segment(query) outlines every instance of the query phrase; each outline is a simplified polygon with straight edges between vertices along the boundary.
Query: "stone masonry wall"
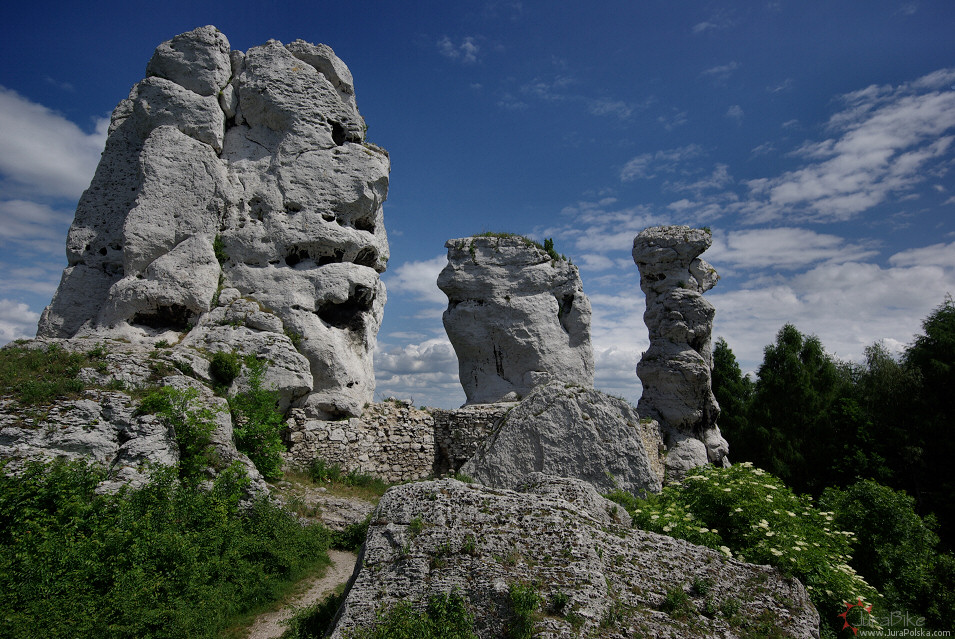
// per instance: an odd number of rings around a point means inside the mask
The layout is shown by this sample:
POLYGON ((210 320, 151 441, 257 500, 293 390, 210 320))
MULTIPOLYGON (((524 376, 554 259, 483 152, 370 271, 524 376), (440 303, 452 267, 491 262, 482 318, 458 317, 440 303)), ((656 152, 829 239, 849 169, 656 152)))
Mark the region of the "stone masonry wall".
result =
POLYGON ((497 424, 517 403, 499 403, 497 404, 476 404, 452 410, 432 408, 430 411, 434 420, 434 433, 436 452, 434 471, 435 476, 443 476, 456 471, 474 454, 478 447, 492 432, 497 424))
POLYGON ((407 481, 445 475, 458 470, 471 455, 513 404, 476 405, 454 410, 431 408, 420 410, 407 401, 390 400, 367 405, 360 417, 333 421, 309 419, 303 409, 292 409, 287 420, 286 444, 290 447, 285 456, 288 467, 307 469, 316 458, 338 466, 347 471, 355 470, 380 477, 389 482, 407 481))

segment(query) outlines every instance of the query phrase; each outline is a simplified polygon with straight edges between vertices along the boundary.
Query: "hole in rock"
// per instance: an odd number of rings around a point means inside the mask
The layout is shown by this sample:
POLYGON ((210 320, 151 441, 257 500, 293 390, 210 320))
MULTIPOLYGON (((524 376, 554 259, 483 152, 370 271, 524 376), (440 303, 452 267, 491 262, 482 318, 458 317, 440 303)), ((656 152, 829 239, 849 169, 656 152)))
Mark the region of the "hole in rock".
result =
POLYGON ((375 231, 375 225, 374 220, 370 221, 366 219, 356 219, 354 223, 354 228, 358 230, 374 233, 375 231))
POLYGON ((344 254, 342 250, 337 250, 331 255, 325 255, 320 257, 317 263, 318 266, 323 266, 328 264, 337 263, 341 263, 343 260, 344 254))
POLYGON ((322 213, 322 219, 327 222, 331 222, 336 220, 336 216, 332 213, 324 212, 326 213, 322 213))
POLYGON ((107 249, 105 246, 101 248, 98 250, 99 254, 103 256, 107 255, 107 249))
POLYGON ((332 138, 334 143, 338 146, 342 146, 346 140, 344 127, 337 121, 330 122, 332 129, 332 138))
POLYGON ((174 304, 166 306, 160 306, 152 311, 138 313, 134 315, 131 323, 143 325, 152 328, 160 329, 167 328, 180 331, 187 330, 191 314, 189 310, 183 305, 174 304))
POLYGON ((329 325, 343 330, 360 331, 364 328, 363 314, 371 310, 375 296, 374 291, 369 287, 357 285, 346 301, 342 303, 325 302, 320 305, 316 312, 320 319, 329 325))
POLYGON ((285 211, 288 213, 295 213, 300 211, 304 208, 300 203, 296 202, 287 202, 285 206, 285 211))
POLYGON ((565 332, 569 333, 569 328, 567 324, 569 314, 573 309, 574 296, 572 295, 565 295, 562 299, 558 300, 559 307, 558 310, 558 319, 559 323, 565 332))
POLYGON ((355 264, 373 268, 374 267, 378 257, 378 253, 376 249, 367 246, 358 253, 354 260, 355 264))
POLYGON ((301 261, 311 259, 310 255, 307 251, 303 249, 303 250, 294 251, 287 255, 285 259, 287 266, 293 267, 300 263, 301 261))

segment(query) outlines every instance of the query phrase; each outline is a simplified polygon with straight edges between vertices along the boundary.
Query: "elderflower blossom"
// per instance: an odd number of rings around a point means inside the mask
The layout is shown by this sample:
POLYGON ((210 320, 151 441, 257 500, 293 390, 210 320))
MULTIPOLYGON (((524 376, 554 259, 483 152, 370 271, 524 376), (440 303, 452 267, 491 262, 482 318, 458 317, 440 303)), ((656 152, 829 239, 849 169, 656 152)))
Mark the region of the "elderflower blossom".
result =
POLYGON ((719 547, 719 550, 728 557, 732 557, 732 554, 731 549, 724 545, 719 547))
POLYGON ((778 557, 783 555, 784 553, 774 548, 770 549, 770 551, 773 555, 778 557))

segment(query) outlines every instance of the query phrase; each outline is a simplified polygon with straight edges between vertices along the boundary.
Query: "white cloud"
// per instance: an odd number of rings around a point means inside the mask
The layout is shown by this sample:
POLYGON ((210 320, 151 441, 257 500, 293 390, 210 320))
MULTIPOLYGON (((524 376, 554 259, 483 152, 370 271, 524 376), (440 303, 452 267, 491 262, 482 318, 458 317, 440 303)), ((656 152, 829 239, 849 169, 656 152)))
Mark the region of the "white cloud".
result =
POLYGON ((809 270, 764 286, 720 293, 717 288, 707 296, 717 309, 713 335, 725 337, 745 370, 754 370, 762 360, 763 348, 774 341, 776 333, 783 324, 792 323, 803 333, 817 335, 828 350, 840 358, 860 361, 865 347, 881 340, 894 344, 909 343, 920 328, 921 322, 955 287, 955 269, 931 264, 941 258, 934 246, 923 252, 907 251, 894 261, 908 265, 882 268, 875 264, 856 262, 826 262, 809 270))
POLYGON ((666 222, 665 218, 652 213, 648 208, 642 206, 613 210, 608 207, 616 201, 611 199, 598 202, 579 202, 562 210, 562 216, 571 218, 570 223, 544 228, 536 227, 533 234, 537 237, 551 237, 573 246, 574 251, 566 250, 558 246, 557 250, 576 261, 578 255, 594 255, 604 254, 610 251, 630 250, 634 236, 646 227, 666 222))
POLYGON ((955 268, 955 242, 947 244, 941 243, 925 247, 906 250, 898 253, 890 257, 889 262, 894 267, 929 266, 939 266, 947 268, 955 268))
POLYGON ((724 65, 720 65, 709 68, 700 73, 701 75, 710 77, 719 83, 724 82, 739 68, 739 64, 735 61, 731 61, 730 63, 724 65))
POLYGON ((30 310, 28 306, 24 303, 6 299, 0 299, 0 346, 16 339, 30 339, 35 336, 39 314, 30 310))
POLYGON ((436 283, 438 275, 447 264, 447 256, 443 254, 428 260, 406 262, 390 271, 384 280, 390 295, 410 295, 420 300, 442 305, 447 305, 447 299, 443 292, 438 288, 436 283))
POLYGON ((443 55, 452 60, 459 61, 470 64, 476 63, 481 49, 476 37, 468 36, 462 38, 459 44, 455 44, 448 36, 444 36, 438 40, 437 45, 438 51, 443 55))
POLYGON ((95 133, 86 133, 75 124, 44 106, 32 102, 13 91, 0 86, 0 173, 3 177, 2 191, 12 197, 59 197, 76 199, 89 184, 105 143, 108 119, 97 120, 95 133))
POLYGON ((827 222, 848 220, 894 196, 903 197, 924 180, 927 172, 938 160, 951 157, 955 135, 947 135, 955 126, 955 69, 944 69, 898 87, 871 86, 841 97, 846 108, 831 117, 827 127, 837 135, 818 142, 806 142, 795 153, 809 161, 805 166, 773 178, 749 180, 750 199, 738 208, 750 222, 770 221, 784 216, 827 222))
POLYGON ((744 116, 744 112, 740 105, 731 105, 728 109, 725 116, 737 122, 738 125, 741 124, 744 116))
POLYGON ((691 144, 683 147, 657 151, 653 153, 645 153, 634 157, 625 164, 620 173, 620 179, 625 182, 641 179, 651 179, 662 173, 675 173, 687 161, 699 157, 704 153, 701 145, 691 144))
POLYGON ((774 269, 791 270, 803 268, 821 262, 837 262, 858 261, 876 256, 878 252, 864 243, 852 244, 837 236, 817 233, 807 228, 777 228, 722 232, 716 229, 712 247, 705 253, 704 258, 713 263, 743 269, 774 269))
POLYGON ((449 408, 461 405, 466 400, 458 376, 457 358, 452 347, 446 336, 401 346, 390 346, 380 343, 375 355, 376 393, 380 398, 390 397, 411 398, 418 404, 449 408))
POLYGON ((73 218, 73 211, 58 210, 44 204, 22 200, 0 200, 0 245, 15 243, 27 249, 30 253, 63 254, 66 233, 73 218))

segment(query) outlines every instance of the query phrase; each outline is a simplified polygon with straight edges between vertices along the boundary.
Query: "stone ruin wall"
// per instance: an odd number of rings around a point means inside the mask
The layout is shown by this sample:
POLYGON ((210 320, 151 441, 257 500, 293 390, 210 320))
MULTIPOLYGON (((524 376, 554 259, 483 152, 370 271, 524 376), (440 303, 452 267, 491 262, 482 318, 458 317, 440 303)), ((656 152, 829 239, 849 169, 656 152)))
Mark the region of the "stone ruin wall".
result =
POLYGON ((498 421, 514 404, 479 405, 450 410, 434 408, 418 409, 405 400, 390 400, 367 405, 360 417, 333 421, 309 419, 303 409, 293 409, 289 412, 285 437, 288 450, 285 454, 287 466, 305 471, 316 458, 349 470, 375 475, 389 482, 411 481, 454 473, 472 456, 480 443, 489 436, 498 421))

